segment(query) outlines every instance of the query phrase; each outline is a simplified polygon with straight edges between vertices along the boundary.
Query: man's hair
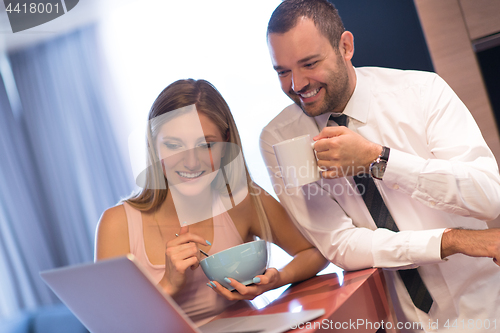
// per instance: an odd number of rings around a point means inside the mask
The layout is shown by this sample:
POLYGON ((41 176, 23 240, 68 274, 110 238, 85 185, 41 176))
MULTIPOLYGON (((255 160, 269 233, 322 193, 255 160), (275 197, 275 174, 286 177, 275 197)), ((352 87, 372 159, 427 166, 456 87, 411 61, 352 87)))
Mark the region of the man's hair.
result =
POLYGON ((341 36, 345 29, 337 10, 334 5, 326 0, 285 0, 275 9, 269 21, 267 31, 267 36, 271 33, 285 33, 295 27, 300 17, 306 17, 312 20, 319 32, 329 40, 333 48, 337 49, 341 36))

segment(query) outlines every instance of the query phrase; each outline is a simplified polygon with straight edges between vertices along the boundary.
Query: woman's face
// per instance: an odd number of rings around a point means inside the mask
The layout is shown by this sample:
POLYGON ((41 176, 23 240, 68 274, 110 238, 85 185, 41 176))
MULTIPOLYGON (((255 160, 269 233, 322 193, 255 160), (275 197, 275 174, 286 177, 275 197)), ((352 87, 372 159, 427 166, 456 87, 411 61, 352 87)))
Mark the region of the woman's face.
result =
POLYGON ((182 194, 188 196, 198 195, 208 188, 217 175, 225 150, 222 135, 215 124, 205 115, 194 110, 188 113, 175 117, 161 126, 156 139, 156 146, 159 157, 162 163, 163 171, 169 183, 169 187, 173 187, 182 194))

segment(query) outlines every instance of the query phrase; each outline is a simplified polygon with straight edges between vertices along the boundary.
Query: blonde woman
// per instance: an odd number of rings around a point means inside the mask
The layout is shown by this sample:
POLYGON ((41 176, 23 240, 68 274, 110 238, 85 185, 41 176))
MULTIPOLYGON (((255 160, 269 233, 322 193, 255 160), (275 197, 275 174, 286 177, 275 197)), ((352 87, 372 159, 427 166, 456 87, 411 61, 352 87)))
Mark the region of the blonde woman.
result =
POLYGON ((251 180, 242 155, 240 138, 235 123, 228 106, 218 91, 207 80, 178 80, 163 90, 153 104, 149 114, 148 139, 149 161, 151 165, 144 174, 143 189, 120 204, 105 211, 97 227, 95 258, 99 260, 133 253, 162 288, 173 298, 195 323, 200 325, 221 312, 236 300, 251 299, 271 289, 312 277, 326 265, 326 260, 298 231, 279 203, 251 180), (253 240, 255 236, 277 244, 293 257, 292 261, 280 270, 268 268, 265 273, 254 278, 254 284, 246 286, 233 279, 228 279, 236 290, 231 292, 215 281, 208 281, 198 264, 202 258, 201 250, 210 255, 236 245, 253 240))

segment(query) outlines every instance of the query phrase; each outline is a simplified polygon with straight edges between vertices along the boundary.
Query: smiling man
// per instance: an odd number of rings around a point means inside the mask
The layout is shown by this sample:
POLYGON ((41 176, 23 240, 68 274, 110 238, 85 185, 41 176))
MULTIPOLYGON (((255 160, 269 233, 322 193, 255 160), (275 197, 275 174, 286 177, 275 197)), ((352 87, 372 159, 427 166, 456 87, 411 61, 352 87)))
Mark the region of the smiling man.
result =
POLYGON ((278 75, 282 89, 294 102, 267 125, 261 135, 261 150, 276 192, 282 203, 306 237, 332 262, 347 270, 377 267, 383 268, 399 322, 421 322, 425 331, 480 331, 494 324, 500 326, 500 267, 500 229, 489 229, 485 221, 495 219, 500 213, 500 178, 496 161, 468 110, 446 83, 434 73, 377 68, 354 68, 351 62, 354 52, 354 37, 344 27, 335 7, 325 0, 285 0, 274 12, 268 24, 268 43, 273 66, 278 75), (294 189, 285 189, 272 145, 307 133, 314 138, 319 166, 324 170, 320 181, 294 189))

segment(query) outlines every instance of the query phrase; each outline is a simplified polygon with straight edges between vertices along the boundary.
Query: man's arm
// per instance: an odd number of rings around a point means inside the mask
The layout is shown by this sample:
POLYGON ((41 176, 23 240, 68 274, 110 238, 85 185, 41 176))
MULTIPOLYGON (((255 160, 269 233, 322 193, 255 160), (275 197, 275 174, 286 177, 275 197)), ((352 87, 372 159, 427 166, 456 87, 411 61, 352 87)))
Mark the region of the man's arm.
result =
MULTIPOLYGON (((481 219, 492 219, 498 214, 500 193, 498 170, 493 156, 484 142, 478 129, 469 112, 447 85, 436 75, 437 85, 448 99, 442 99, 435 107, 435 112, 424 115, 429 125, 426 130, 429 153, 425 158, 396 149, 391 149, 390 163, 383 182, 390 189, 400 188, 391 194, 407 196, 433 209, 443 210, 448 213, 481 219), (442 132, 454 128, 454 133, 442 132), (468 137, 472 132, 473 140, 468 137), (458 111, 449 111, 458 107, 458 111)), ((313 194, 314 200, 305 192, 285 193, 278 169, 272 146, 280 140, 274 133, 264 130, 261 136, 261 151, 275 189, 282 203, 306 237, 320 249, 325 257, 343 268, 350 270, 371 267, 408 267, 439 262, 441 258, 458 251, 448 249, 448 245, 442 245, 441 236, 445 228, 413 231, 407 230, 396 233, 383 229, 372 230, 368 227, 360 228, 359 218, 355 224, 345 213, 330 193, 313 194)), ((422 104, 431 103, 430 98, 422 93, 422 104)), ((438 225, 451 227, 447 222, 440 223, 436 221, 438 225)), ((430 90, 437 90, 432 82, 430 90)), ((474 255, 464 251, 459 252, 468 255, 474 255)), ((457 226, 468 227, 458 222, 457 226)), ((474 227, 481 228, 476 222, 474 227)), ((490 256, 483 252, 482 256, 490 256)))
POLYGON ((354 225, 352 220, 347 216, 337 202, 327 193, 298 189, 290 190, 284 190, 273 151, 270 144, 261 138, 261 152, 268 168, 273 185, 282 204, 299 229, 322 253, 326 258, 340 267, 347 270, 355 270, 372 267, 392 268, 396 269, 405 268, 411 268, 427 264, 437 263, 449 256, 459 253, 474 257, 491 257, 495 263, 499 265, 500 253, 500 229, 475 230, 455 229, 443 229, 393 232, 383 228, 372 230, 354 225))
MULTIPOLYGON (((398 116, 395 112, 410 112, 398 109, 389 115, 398 120, 405 119, 402 124, 397 121, 378 124, 379 128, 389 142, 384 142, 392 150, 383 181, 388 188, 398 188, 399 192, 429 207, 457 215, 472 217, 482 220, 492 220, 500 214, 500 178, 496 160, 487 146, 471 114, 449 86, 438 75, 428 75, 426 81, 422 83, 416 99, 411 100, 412 95, 408 96, 409 104, 419 104, 412 111, 403 117, 398 116), (409 146, 405 141, 398 147, 401 137, 399 133, 406 126, 415 126, 416 130, 407 127, 408 136, 403 140, 420 142, 420 146, 409 146)), ((322 152, 317 156, 322 160, 319 164, 337 170, 365 170, 377 151, 373 143, 347 128, 327 127, 315 139, 329 138, 317 141, 315 147, 322 152)), ((375 123, 385 115, 378 114, 371 121, 375 123)), ((343 176, 333 172, 324 174, 327 177, 343 176)))
MULTIPOLYGON (((441 262, 441 235, 445 229, 393 232, 382 228, 377 230, 375 225, 370 226, 367 222, 366 227, 361 227, 358 219, 357 227, 330 193, 320 188, 318 184, 313 184, 299 188, 285 190, 272 146, 279 141, 272 134, 264 130, 260 140, 261 152, 268 170, 275 192, 279 198, 281 203, 304 236, 322 252, 323 256, 340 267, 347 270, 355 270, 373 267, 396 268, 412 268, 422 264, 436 263, 441 262)), ((345 183, 340 185, 349 186, 344 178, 338 180, 345 183)))
POLYGON ((474 257, 491 257, 495 263, 500 266, 500 229, 496 228, 495 229, 479 230, 451 229, 446 229, 443 234, 441 246, 441 253, 443 259, 451 255, 459 253, 474 257))

